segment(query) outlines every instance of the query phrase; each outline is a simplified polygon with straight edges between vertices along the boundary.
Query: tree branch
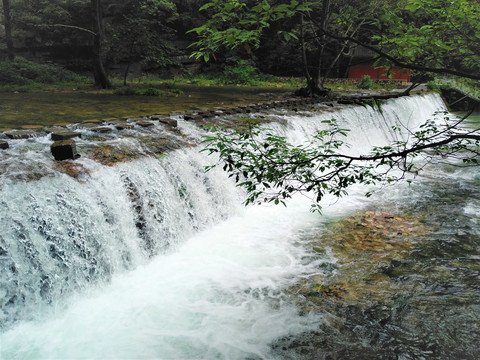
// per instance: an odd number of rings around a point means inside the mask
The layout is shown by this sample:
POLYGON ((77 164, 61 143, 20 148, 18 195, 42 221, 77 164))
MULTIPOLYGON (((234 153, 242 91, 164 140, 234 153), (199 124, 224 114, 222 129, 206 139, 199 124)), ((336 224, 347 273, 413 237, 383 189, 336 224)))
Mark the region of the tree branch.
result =
POLYGON ((350 36, 339 36, 329 32, 321 28, 325 35, 331 38, 335 39, 339 41, 350 41, 356 44, 364 47, 374 52, 383 58, 388 60, 398 67, 424 72, 428 72, 440 74, 448 74, 457 76, 476 80, 480 80, 480 74, 473 74, 446 68, 434 68, 426 66, 422 66, 414 64, 403 62, 372 45, 369 45, 357 39, 350 36))
POLYGON ((96 33, 91 30, 84 28, 76 26, 63 24, 43 24, 39 25, 35 25, 35 27, 60 27, 73 29, 81 31, 86 32, 94 36, 97 35, 96 33))

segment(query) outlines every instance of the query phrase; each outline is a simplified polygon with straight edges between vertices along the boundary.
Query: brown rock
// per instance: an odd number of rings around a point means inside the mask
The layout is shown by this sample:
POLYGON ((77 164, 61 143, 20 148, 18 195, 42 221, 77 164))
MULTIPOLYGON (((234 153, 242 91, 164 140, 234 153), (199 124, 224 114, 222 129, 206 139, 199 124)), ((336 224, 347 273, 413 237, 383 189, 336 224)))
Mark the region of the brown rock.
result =
POLYGON ((134 128, 134 125, 130 123, 122 122, 121 123, 117 123, 116 122, 115 127, 117 130, 132 129, 134 128))
POLYGON ((161 123, 168 125, 172 127, 177 127, 178 125, 178 124, 177 120, 169 118, 163 117, 165 118, 160 118, 157 120, 161 123))
POLYGON ((91 129, 93 131, 99 133, 108 133, 112 131, 113 130, 109 127, 99 126, 101 127, 95 127, 91 129))

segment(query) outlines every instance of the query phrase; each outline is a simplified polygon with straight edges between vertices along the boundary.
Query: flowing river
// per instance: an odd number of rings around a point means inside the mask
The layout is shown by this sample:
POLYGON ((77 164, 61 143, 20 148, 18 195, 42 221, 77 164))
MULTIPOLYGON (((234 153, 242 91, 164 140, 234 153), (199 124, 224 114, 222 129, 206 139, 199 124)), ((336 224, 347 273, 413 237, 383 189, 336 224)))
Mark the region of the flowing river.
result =
MULTIPOLYGON (((477 359, 480 355, 480 175, 477 168, 464 169, 447 164, 428 167, 411 185, 401 184, 384 188, 367 199, 364 186, 353 187, 346 198, 325 200, 323 214, 310 213, 310 199, 300 195, 288 201, 288 206, 242 206, 244 195, 219 168, 205 174, 204 167, 213 162, 198 146, 180 148, 160 157, 142 156, 110 167, 85 156, 75 161, 83 170, 80 176, 73 177, 60 170, 49 154, 50 138, 44 135, 34 139, 14 140, 9 149, 0 153, 0 262, 2 269, 0 284, 0 359, 456 359, 477 359), (392 214, 410 226, 409 231, 388 230, 391 224, 374 224, 376 230, 411 234, 401 239, 401 252, 395 237, 390 241, 392 250, 374 247, 351 254, 335 248, 341 236, 352 231, 347 222, 353 220, 354 230, 379 214, 392 214), (372 274, 367 280, 362 278, 368 270, 372 274)), ((430 94, 385 101, 381 108, 346 106, 342 108, 317 107, 315 111, 292 113, 278 109, 266 115, 272 122, 267 125, 297 144, 305 141, 322 126, 322 120, 336 118, 342 127, 351 128, 350 151, 367 152, 371 146, 387 144, 400 136, 391 126, 414 128, 446 107, 438 95, 430 94)), ((129 136, 107 135, 105 143, 138 148, 135 138, 145 136, 145 129, 132 129, 129 136)), ((197 144, 204 130, 178 117, 179 137, 197 144)), ((88 128, 77 142, 79 151, 92 145, 88 128)), ((163 131, 162 124, 155 124, 157 135, 163 131)), ((380 215, 383 222, 391 219, 380 215)))

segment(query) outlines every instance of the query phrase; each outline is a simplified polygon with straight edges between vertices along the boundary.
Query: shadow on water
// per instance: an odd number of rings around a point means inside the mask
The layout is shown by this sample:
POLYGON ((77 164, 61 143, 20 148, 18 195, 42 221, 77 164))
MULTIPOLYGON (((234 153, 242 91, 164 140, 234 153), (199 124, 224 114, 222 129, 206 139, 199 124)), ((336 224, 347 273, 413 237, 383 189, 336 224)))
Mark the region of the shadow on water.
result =
POLYGON ((296 338, 284 338, 273 344, 274 352, 283 359, 480 359, 480 236, 480 210, 479 177, 457 178, 447 176, 416 183, 400 203, 384 203, 380 213, 375 209, 327 225, 313 242, 315 251, 321 256, 322 250, 331 249, 339 261, 330 265, 330 275, 309 283, 301 289, 296 289, 304 311, 321 312, 325 320, 316 331, 296 338))

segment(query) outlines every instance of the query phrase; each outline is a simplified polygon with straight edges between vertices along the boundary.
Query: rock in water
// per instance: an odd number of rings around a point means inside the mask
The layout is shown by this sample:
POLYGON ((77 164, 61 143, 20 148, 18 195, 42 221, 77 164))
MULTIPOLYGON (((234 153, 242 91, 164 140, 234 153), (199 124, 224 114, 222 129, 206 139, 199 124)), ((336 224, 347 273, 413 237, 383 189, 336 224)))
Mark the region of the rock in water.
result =
POLYGON ((51 139, 55 141, 62 140, 70 139, 76 137, 81 137, 81 133, 77 132, 70 131, 66 130, 61 130, 63 131, 56 131, 51 133, 51 139))
POLYGON ((147 127, 154 126, 154 123, 147 121, 136 121, 136 124, 142 127, 147 127))
POLYGON ((9 148, 9 145, 7 141, 1 140, 0 141, 0 149, 4 150, 9 148))
POLYGON ((76 150, 76 142, 72 139, 63 140, 54 142, 51 146, 51 150, 53 157, 54 155, 55 160, 59 161, 69 159, 75 159, 80 157, 76 150))
POLYGON ((14 131, 4 132, 4 133, 8 138, 13 139, 27 139, 32 138, 37 136, 37 133, 31 130, 12 130, 14 131))

